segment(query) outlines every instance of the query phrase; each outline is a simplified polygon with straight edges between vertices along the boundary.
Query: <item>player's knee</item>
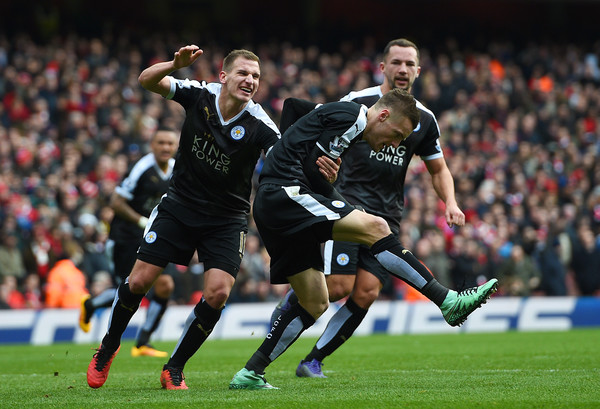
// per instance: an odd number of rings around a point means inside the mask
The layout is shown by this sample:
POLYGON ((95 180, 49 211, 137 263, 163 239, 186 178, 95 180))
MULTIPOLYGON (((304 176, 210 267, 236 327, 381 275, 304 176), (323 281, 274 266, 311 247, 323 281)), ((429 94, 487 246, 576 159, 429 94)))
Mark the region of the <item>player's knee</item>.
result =
POLYGON ((328 294, 329 301, 332 302, 338 301, 343 298, 349 295, 354 287, 355 279, 355 275, 335 274, 327 275, 326 278, 328 294))
POLYGON ((350 288, 348 288, 342 284, 336 283, 336 284, 329 286, 329 283, 328 285, 329 301, 332 302, 338 301, 343 298, 350 294, 351 290, 351 286, 350 288))
POLYGON ((369 232, 374 236, 376 240, 378 240, 391 234, 391 231, 387 222, 381 217, 377 216, 373 216, 369 221, 369 232))
POLYGON ((327 300, 326 299, 323 303, 319 304, 318 316, 320 317, 329 307, 329 301, 327 300))
POLYGON ((355 289, 352 295, 352 298, 356 304, 360 307, 364 309, 369 309, 373 303, 378 297, 380 292, 378 288, 362 288, 358 289, 355 289))
POLYGON ((361 243, 371 246, 372 245, 379 240, 391 234, 391 231, 387 222, 381 217, 365 213, 358 213, 360 228, 360 235, 359 239, 361 243))
POLYGON ((143 276, 137 275, 130 275, 129 280, 129 288, 132 293, 137 294, 146 294, 150 289, 153 283, 147 283, 143 276))
POLYGON ((315 320, 317 319, 328 309, 329 305, 329 301, 325 298, 323 301, 316 303, 313 304, 312 308, 308 311, 315 320))
POLYGON ((224 307, 230 293, 230 289, 224 287, 215 288, 210 290, 205 290, 203 295, 207 303, 212 307, 216 309, 220 309, 220 308, 224 307))
POLYGON ((172 277, 163 273, 157 280, 155 284, 155 291, 158 296, 163 298, 167 298, 171 295, 174 290, 174 282, 172 277))
POLYGON ((329 301, 324 296, 323 298, 317 299, 314 298, 310 300, 305 301, 299 300, 299 304, 316 320, 327 310, 329 306, 329 301))

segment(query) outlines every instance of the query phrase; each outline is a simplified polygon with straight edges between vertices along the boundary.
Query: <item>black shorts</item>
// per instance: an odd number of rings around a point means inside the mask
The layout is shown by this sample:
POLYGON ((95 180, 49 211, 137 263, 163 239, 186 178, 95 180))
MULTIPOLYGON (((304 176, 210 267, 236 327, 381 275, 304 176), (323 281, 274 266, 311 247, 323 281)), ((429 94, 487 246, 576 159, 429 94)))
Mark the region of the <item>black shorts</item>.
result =
POLYGON ((243 257, 247 230, 247 220, 243 218, 230 218, 207 215, 194 211, 175 202, 163 199, 152 213, 137 255, 140 260, 159 266, 164 267, 170 262, 181 265, 187 266, 196 250, 200 261, 203 262, 205 270, 216 268, 223 270, 236 277, 243 257))
POLYGON ((321 251, 321 243, 331 239, 331 233, 334 221, 344 217, 354 210, 353 206, 347 202, 331 199, 313 192, 300 186, 290 186, 286 187, 274 184, 261 184, 258 188, 254 202, 254 219, 259 230, 260 235, 271 258, 270 275, 271 283, 280 284, 289 282, 287 277, 311 268, 323 271, 323 259, 321 251))
POLYGON ((384 286, 389 279, 389 273, 377 260, 373 255, 368 247, 361 244, 349 242, 343 242, 330 240, 326 242, 323 249, 324 267, 324 271, 325 275, 356 275, 358 267, 362 268, 369 272, 378 278, 384 286))

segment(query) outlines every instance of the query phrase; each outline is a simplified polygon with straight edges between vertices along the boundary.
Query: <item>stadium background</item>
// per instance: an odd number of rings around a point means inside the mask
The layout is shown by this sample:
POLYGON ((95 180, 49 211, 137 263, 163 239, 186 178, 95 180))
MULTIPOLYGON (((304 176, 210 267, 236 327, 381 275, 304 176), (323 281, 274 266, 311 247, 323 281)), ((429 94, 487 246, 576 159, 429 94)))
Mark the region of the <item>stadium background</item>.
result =
MULTIPOLYGON (((434 247, 443 236, 442 250, 429 258, 454 286, 471 283, 516 267, 509 254, 516 245, 525 249, 528 269, 536 270, 541 284, 517 291, 505 290, 504 296, 568 296, 564 313, 570 317, 566 326, 576 325, 577 311, 598 311, 597 297, 600 290, 600 252, 598 243, 600 220, 600 167, 594 164, 599 145, 600 73, 600 37, 597 29, 600 1, 437 1, 403 2, 380 0, 365 2, 333 0, 284 3, 271 0, 252 3, 232 0, 210 1, 104 1, 100 2, 11 0, 0 3, 0 130, 2 173, 0 177, 2 237, 15 236, 23 254, 38 234, 52 240, 52 231, 58 224, 71 232, 73 241, 81 248, 88 289, 102 285, 95 249, 102 247, 102 230, 110 216, 102 204, 116 180, 106 183, 99 176, 107 165, 121 171, 145 150, 141 127, 112 124, 114 111, 93 113, 102 131, 77 144, 79 125, 73 124, 72 112, 59 106, 49 113, 50 125, 31 133, 30 117, 11 116, 14 95, 21 96, 29 113, 36 112, 35 100, 42 94, 49 102, 64 100, 73 89, 63 83, 50 95, 30 92, 37 74, 56 68, 50 64, 63 47, 79 59, 71 63, 73 79, 83 74, 81 85, 102 86, 93 69, 109 67, 119 72, 116 93, 121 92, 115 107, 126 116, 147 109, 150 101, 131 78, 155 58, 166 58, 181 45, 194 42, 206 51, 206 61, 182 73, 214 80, 219 61, 230 48, 246 47, 257 51, 264 63, 259 101, 277 121, 282 98, 290 95, 333 101, 350 90, 374 84, 377 58, 386 41, 402 36, 414 40, 421 48, 423 73, 415 86, 415 95, 435 112, 443 127, 443 144, 457 183, 460 205, 467 211, 473 226, 458 234, 443 228, 439 221, 440 210, 417 158, 407 185, 407 211, 422 200, 428 206, 416 210, 430 219, 407 212, 403 239, 416 247, 434 247), (504 90, 494 82, 495 69, 516 88, 523 79, 528 112, 518 111, 515 141, 501 132, 512 112, 505 112, 498 96, 504 90), (50 140, 57 153, 51 168, 63 170, 67 151, 75 147, 84 158, 73 179, 62 179, 64 191, 45 180, 40 155, 50 140), (472 131, 457 132, 455 101, 443 92, 453 88, 452 98, 465 83, 478 113, 469 112, 472 131), (577 265, 595 266, 584 285, 579 282, 572 262, 582 240, 579 225, 588 226, 595 239, 594 249, 577 265), (53 196, 62 210, 46 224, 35 210, 38 191, 53 196), (467 67, 475 77, 460 84, 458 72, 467 67), (68 212, 61 208, 61 195, 76 200, 68 212), (320 72, 320 79, 303 73, 304 68, 320 72), (527 179, 522 187, 510 183, 523 175, 527 179), (532 150, 521 153, 517 145, 524 141, 532 150), (512 208, 525 209, 527 218, 513 213, 512 208), (517 229, 502 236, 498 226, 517 229), (559 118, 553 130, 550 119, 540 112, 559 118), (109 140, 122 138, 124 144, 113 146, 109 140), (529 159, 536 158, 532 170, 525 169, 529 159), (526 132, 533 115, 532 134, 526 132), (91 222, 96 232, 85 233, 91 222), (27 62, 41 60, 42 68, 27 62), (515 170, 514 162, 521 163, 524 169, 515 170), (318 57, 310 59, 315 45, 318 57), (104 153, 121 159, 110 161, 104 153), (27 163, 27 151, 34 157, 27 163), (486 195, 497 199, 487 203, 486 195), (537 199, 528 203, 528 195, 537 199)), ((282 291, 268 285, 268 273, 259 243, 237 284, 230 302, 275 301, 282 291)), ((201 290, 201 266, 180 269, 174 303, 190 305, 201 290)), ((14 280, 3 278, 3 302, 8 290, 25 293, 25 306, 37 308, 28 301, 25 276, 36 274, 28 268, 14 280)), ((407 289, 396 282, 383 293, 386 300, 404 299, 407 289)), ((163 107, 163 120, 178 124, 182 113, 163 107)), ((521 308, 516 306, 506 325, 516 329, 521 308)), ((40 317, 29 311, 31 318, 3 320, 8 327, 15 322, 36 322, 40 317)), ((44 292, 43 274, 36 291, 44 292)), ((76 91, 87 98, 86 89, 76 91)), ((592 320, 581 325, 599 325, 592 320)), ((64 339, 74 336, 70 329, 64 339)))
POLYGON ((291 41, 298 45, 317 43, 326 51, 332 51, 343 40, 361 41, 367 36, 371 36, 381 43, 400 34, 418 39, 420 47, 432 48, 444 44, 445 38, 454 37, 470 45, 477 44, 481 46, 492 38, 517 41, 546 40, 556 44, 567 41, 594 43, 598 36, 593 32, 600 5, 597 0, 489 0, 484 2, 473 0, 427 0, 408 2, 389 0, 372 0, 368 2, 336 0, 313 0, 282 3, 276 0, 265 0, 253 3, 236 0, 209 1, 205 0, 135 0, 124 2, 109 0, 93 3, 74 0, 55 0, 42 2, 33 0, 6 0, 0 6, 3 33, 10 34, 25 31, 39 40, 47 40, 53 35, 73 31, 86 36, 96 35, 111 30, 115 34, 131 31, 141 35, 151 32, 186 33, 204 44, 209 40, 227 43, 264 43, 274 39, 291 41))

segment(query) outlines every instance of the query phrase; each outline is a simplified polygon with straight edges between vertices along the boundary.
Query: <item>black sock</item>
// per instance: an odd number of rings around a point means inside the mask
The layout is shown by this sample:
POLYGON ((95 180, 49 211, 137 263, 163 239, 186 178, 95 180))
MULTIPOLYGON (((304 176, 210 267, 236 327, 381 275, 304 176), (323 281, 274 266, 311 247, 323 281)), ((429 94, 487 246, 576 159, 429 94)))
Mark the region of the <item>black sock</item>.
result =
POLYGON ((290 288, 279 302, 275 309, 272 311, 270 322, 273 323, 281 317, 281 307, 288 303, 290 304, 290 306, 298 303, 298 298, 292 288, 290 288))
POLYGON ((169 360, 167 366, 183 369, 188 360, 190 359, 208 337, 221 316, 222 309, 217 310, 212 307, 202 298, 191 313, 186 321, 185 328, 173 354, 169 360))
POLYGON ((253 370, 258 374, 262 374, 267 366, 287 349, 301 334, 306 329, 313 325, 316 320, 297 302, 287 311, 282 314, 280 319, 275 321, 271 330, 259 348, 248 361, 245 366, 246 369, 253 370))
POLYGON ((123 334, 132 317, 138 309, 140 303, 144 296, 144 294, 135 294, 130 291, 128 282, 127 282, 120 285, 117 291, 117 298, 113 306, 107 334, 103 338, 102 343, 107 349, 115 351, 119 346, 122 334, 123 334))
POLYGON ((167 308, 169 298, 162 298, 154 295, 151 300, 148 308, 146 320, 138 335, 136 345, 138 348, 144 345, 148 345, 151 334, 156 330, 167 308))
POLYGON ((336 350, 351 336, 367 314, 368 310, 364 309, 357 305, 350 296, 346 302, 334 315, 329 321, 325 330, 310 353, 306 357, 303 361, 310 361, 314 359, 321 361, 326 357, 330 355, 336 350))
POLYGON ((298 303, 298 298, 294 291, 290 288, 291 294, 289 295, 288 302, 291 304, 289 305, 294 305, 298 303))
POLYGON ((94 313, 95 309, 92 302, 92 298, 89 298, 84 301, 85 312, 86 312, 85 316, 85 320, 88 322, 89 322, 94 313))
POLYGON ((422 290, 421 289, 422 294, 435 303, 438 307, 442 304, 446 297, 449 291, 449 289, 442 285, 434 278, 428 284, 424 286, 422 290))
POLYGON ((427 286, 434 278, 425 265, 418 260, 410 251, 401 246, 394 236, 391 234, 376 242, 371 248, 371 251, 380 263, 393 275, 401 279, 419 291, 439 306, 444 300, 447 294, 448 290, 439 283, 427 286))

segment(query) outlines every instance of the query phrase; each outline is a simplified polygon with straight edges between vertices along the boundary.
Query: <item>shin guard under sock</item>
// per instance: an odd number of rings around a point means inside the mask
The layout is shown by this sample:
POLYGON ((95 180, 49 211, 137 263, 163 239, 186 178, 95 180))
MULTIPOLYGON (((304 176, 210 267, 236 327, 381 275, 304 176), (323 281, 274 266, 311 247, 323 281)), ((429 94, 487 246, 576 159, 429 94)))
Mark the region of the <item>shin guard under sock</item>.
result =
POLYGON ((447 294, 448 290, 436 281, 434 284, 427 286, 434 278, 425 265, 418 260, 410 251, 401 246, 394 236, 391 234, 376 242, 371 248, 371 251, 380 263, 393 275, 401 279, 419 291, 439 306, 444 300, 447 294))
POLYGON ((350 296, 346 302, 334 315, 329 321, 325 330, 310 353, 306 357, 303 361, 310 361, 314 359, 321 361, 326 357, 330 355, 342 345, 351 336, 367 314, 368 310, 364 309, 357 305, 350 296))
POLYGON ((184 330, 167 365, 172 367, 183 368, 187 362, 194 354, 208 337, 221 316, 222 309, 216 309, 211 307, 203 297, 187 318, 184 330))
POLYGON ((149 343, 150 336, 157 328, 166 310, 169 299, 160 297, 154 295, 151 300, 147 312, 146 320, 139 332, 136 345, 138 348, 149 343))
POLYGON ((102 345, 111 350, 116 350, 120 344, 121 337, 135 312, 136 312, 145 294, 135 294, 130 291, 128 282, 119 285, 113 305, 109 321, 108 331, 102 341, 102 345))
POLYGON ((258 374, 262 374, 267 366, 293 344, 303 331, 313 325, 316 320, 297 302, 287 311, 282 314, 280 319, 276 320, 273 324, 271 330, 261 345, 249 360, 245 366, 246 369, 253 370, 258 374))
POLYGON ((110 307, 113 303, 117 292, 117 288, 111 288, 107 289, 98 295, 90 299, 86 301, 86 307, 88 307, 88 301, 91 305, 91 309, 95 310, 99 308, 103 308, 110 307))

